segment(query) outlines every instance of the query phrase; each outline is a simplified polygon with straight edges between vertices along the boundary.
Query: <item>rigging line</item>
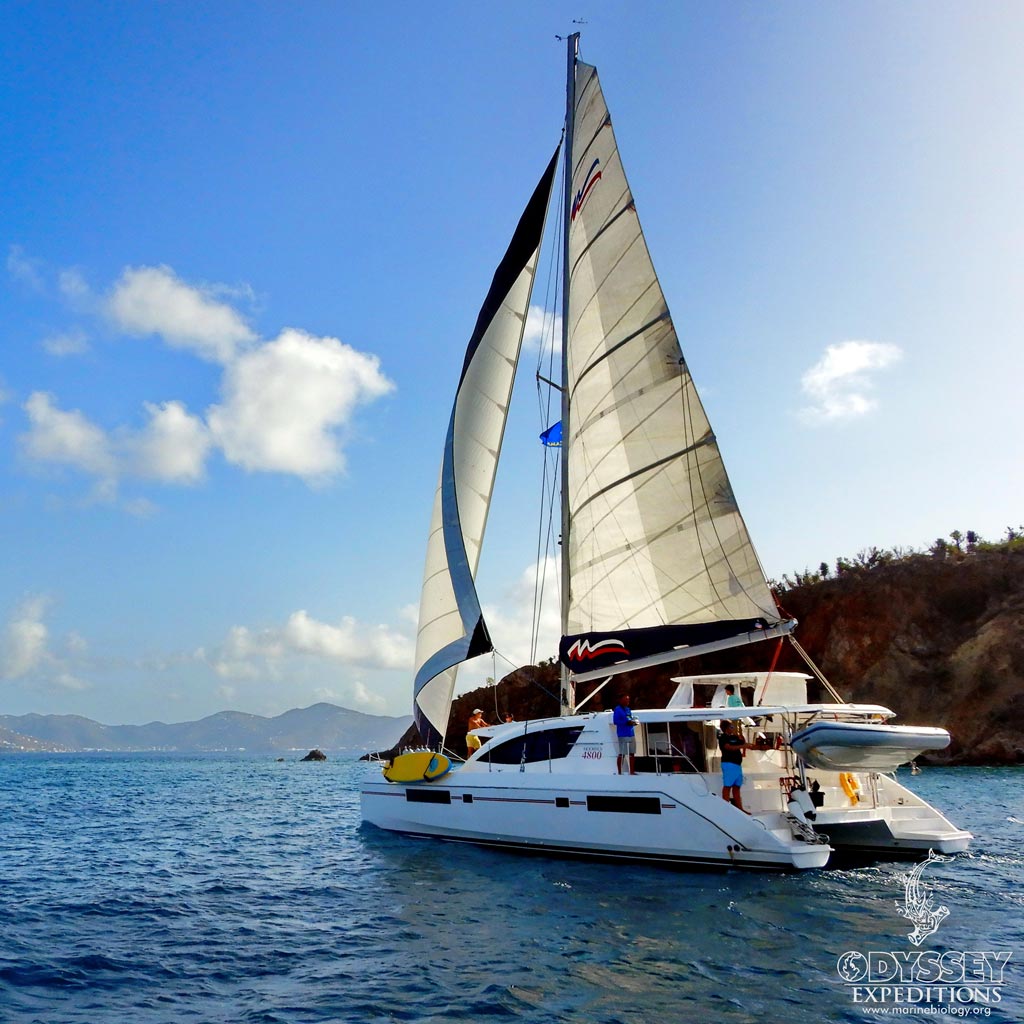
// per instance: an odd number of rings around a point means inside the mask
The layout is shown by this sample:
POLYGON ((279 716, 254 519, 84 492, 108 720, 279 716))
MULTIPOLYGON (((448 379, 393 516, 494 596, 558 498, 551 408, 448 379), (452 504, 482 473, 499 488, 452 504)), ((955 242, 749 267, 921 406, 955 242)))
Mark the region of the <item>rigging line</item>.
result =
MULTIPOLYGON (((696 432, 694 426, 694 414, 687 380, 693 381, 687 365, 683 362, 685 372, 679 376, 679 391, 681 410, 688 437, 693 437, 696 432)), ((716 601, 722 605, 723 600, 714 581, 704 548, 699 524, 694 513, 693 533, 705 572, 705 577, 715 595, 716 601)), ((695 489, 699 484, 701 496, 707 506, 707 497, 704 491, 703 480, 698 466, 693 466, 693 472, 687 472, 690 508, 695 512, 697 508, 697 497, 695 489)), ((715 438, 705 413, 703 422, 708 422, 708 437, 715 438)), ((694 396, 699 408, 703 411, 694 387, 694 396)), ((680 360, 684 359, 680 347, 680 360)))
POLYGON ((549 494, 549 502, 545 518, 547 525, 547 543, 538 562, 538 570, 535 580, 539 580, 539 598, 535 601, 534 618, 531 624, 531 661, 535 663, 539 644, 544 605, 545 592, 548 584, 548 567, 553 558, 553 537, 555 518, 555 507, 558 496, 557 480, 558 474, 557 458, 552 457, 545 468, 545 478, 549 465, 551 472, 551 484, 549 494))
POLYGON ((662 313, 638 328, 618 342, 609 347, 581 371, 577 376, 571 394, 574 395, 581 382, 588 374, 622 347, 661 322, 670 319, 670 314, 666 308, 662 313))
MULTIPOLYGON (((618 622, 624 625, 628 624, 632 616, 625 611, 620 594, 614 586, 610 591, 610 595, 614 602, 618 615, 618 622)), ((590 456, 589 446, 587 442, 581 439, 581 443, 576 446, 576 450, 582 449, 580 456, 581 460, 585 463, 587 471, 584 478, 589 478, 590 474, 594 472, 596 467, 590 456)), ((627 535, 619 520, 612 511, 612 518, 623 537, 627 535)), ((597 557, 587 564, 604 563, 604 553, 598 552, 597 557)), ((592 595, 599 581, 595 580, 587 587, 587 596, 592 595)), ((624 565, 631 560, 635 561, 635 556, 631 551, 618 565, 624 565)), ((592 539, 597 531, 593 525, 586 536, 592 539)), ((594 628, 592 612, 587 620, 590 629, 594 628)), ((606 570, 600 582, 610 577, 610 571, 606 570)), ((576 514, 590 502, 587 501, 577 509, 576 514)), ((582 597, 575 603, 582 608, 582 597)), ((616 628, 608 624, 607 628, 616 628)), ((574 513, 574 523, 577 517, 574 513)), ((585 627, 582 631, 588 631, 585 627)))
MULTIPOLYGON (((622 195, 628 196, 628 201, 589 239, 585 247, 577 254, 570 271, 570 276, 574 278, 582 261, 590 255, 591 251, 601 239, 622 217, 631 212, 636 217, 635 203, 629 194, 628 187, 622 195)), ((619 257, 612 265, 603 279, 595 287, 595 295, 600 291, 602 286, 607 279, 618 267, 621 262, 631 255, 637 243, 643 244, 643 236, 638 226, 636 233, 630 240, 628 244, 623 246, 619 257)))
POLYGON ((497 695, 498 685, 496 663, 493 648, 492 651, 492 684, 491 688, 493 697, 494 711, 496 723, 500 724, 498 722, 500 715, 498 708, 498 699, 497 695))
MULTIPOLYGON (((560 699, 536 679, 532 673, 528 673, 529 681, 545 692, 548 696, 557 701, 560 699)), ((523 671, 525 667, 515 665, 512 661, 499 651, 495 650, 496 655, 501 658, 515 671, 523 671)))
MULTIPOLYGON (((710 527, 713 532, 722 558, 731 576, 739 585, 746 599, 767 618, 772 619, 773 609, 765 609, 748 590, 747 579, 737 574, 719 531, 719 517, 712 514, 709 518, 710 527)), ((718 459, 728 492, 731 498, 732 513, 738 521, 740 536, 740 545, 752 552, 755 563, 763 579, 764 574, 738 506, 733 490, 719 450, 718 459)), ((696 531, 701 556, 708 571, 708 579, 719 602, 724 605, 728 603, 731 595, 722 596, 712 576, 703 545, 700 541, 699 526, 696 531)), ((698 471, 695 475, 700 486, 700 492, 706 507, 711 511, 712 505, 706 490, 703 477, 698 471)), ((685 383, 687 377, 693 382, 687 366, 687 372, 680 375, 680 396, 688 395, 685 383)), ((693 397, 710 431, 710 423, 693 385, 693 397)), ((692 437, 692 412, 688 398, 683 398, 690 421, 692 437)), ((691 501, 693 498, 693 486, 691 482, 691 501)), ((745 570, 744 577, 749 576, 745 570)))
MULTIPOLYGON (((553 311, 557 283, 560 279, 562 223, 560 218, 556 218, 556 228, 551 234, 547 265, 548 271, 543 310, 541 337, 537 355, 537 397, 541 432, 551 427, 552 388, 541 391, 541 369, 547 369, 548 375, 553 377, 557 320, 553 311), (549 319, 548 310, 552 311, 549 319)), ((546 579, 547 562, 545 548, 545 522, 549 535, 553 503, 558 490, 551 481, 551 498, 548 497, 549 470, 552 460, 550 450, 545 445, 541 467, 541 492, 538 510, 537 538, 530 648, 531 662, 535 662, 538 645, 546 579)), ((559 185, 564 171, 560 168, 559 185)))
POLYGON ((541 477, 541 495, 539 507, 536 555, 536 567, 534 583, 533 606, 531 623, 530 654, 531 663, 536 661, 536 650, 538 641, 540 608, 543 602, 543 584, 540 573, 540 568, 543 549, 543 539, 545 519, 545 504, 548 480, 547 467, 547 450, 545 449, 544 460, 541 477))
POLYGON ((590 496, 577 510, 577 513, 593 501, 627 482, 676 460, 693 453, 701 448, 714 443, 715 439, 713 434, 709 434, 689 446, 671 453, 628 474, 612 482, 590 496))
MULTIPOLYGON (((589 158, 590 150, 601 135, 603 131, 612 127, 610 115, 606 111, 606 116, 585 146, 579 147, 579 156, 574 165, 573 170, 574 179, 576 175, 589 158)), ((618 151, 616 143, 605 166, 609 166, 613 157, 617 156, 618 151)), ((615 142, 614 135, 613 136, 613 142, 615 142)))

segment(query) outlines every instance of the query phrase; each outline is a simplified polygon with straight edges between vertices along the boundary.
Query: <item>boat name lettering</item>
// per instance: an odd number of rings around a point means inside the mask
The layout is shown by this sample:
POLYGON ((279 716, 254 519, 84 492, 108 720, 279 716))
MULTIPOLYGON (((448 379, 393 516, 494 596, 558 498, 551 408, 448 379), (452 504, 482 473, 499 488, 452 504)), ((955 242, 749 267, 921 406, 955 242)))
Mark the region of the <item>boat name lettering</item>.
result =
POLYGON ((603 748, 601 744, 580 744, 581 755, 583 759, 601 759, 603 755, 603 748))

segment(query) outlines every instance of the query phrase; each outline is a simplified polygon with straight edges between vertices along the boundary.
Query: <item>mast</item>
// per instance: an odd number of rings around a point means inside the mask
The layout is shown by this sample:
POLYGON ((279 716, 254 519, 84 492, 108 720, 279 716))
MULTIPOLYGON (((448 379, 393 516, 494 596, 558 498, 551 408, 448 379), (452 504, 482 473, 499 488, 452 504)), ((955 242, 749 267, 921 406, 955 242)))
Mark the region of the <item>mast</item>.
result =
MULTIPOLYGON (((579 33, 572 33, 567 40, 567 70, 563 184, 562 263, 561 412, 562 431, 561 460, 561 632, 564 637, 568 632, 570 593, 569 533, 570 532, 568 447, 570 442, 568 349, 570 270, 569 237, 573 179, 573 143, 575 112, 575 68, 578 49, 579 33)), ((561 667, 561 713, 572 713, 575 703, 568 667, 563 663, 561 667)))

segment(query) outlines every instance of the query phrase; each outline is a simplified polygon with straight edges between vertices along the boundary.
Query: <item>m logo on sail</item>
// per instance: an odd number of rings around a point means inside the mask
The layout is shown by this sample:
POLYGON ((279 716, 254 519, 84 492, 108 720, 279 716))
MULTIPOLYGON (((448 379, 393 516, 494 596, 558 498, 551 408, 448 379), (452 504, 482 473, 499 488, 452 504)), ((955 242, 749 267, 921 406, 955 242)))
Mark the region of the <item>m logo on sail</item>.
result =
POLYGON ((586 201, 591 191, 597 183, 601 179, 602 175, 601 171, 597 169, 600 163, 600 159, 595 159, 588 172, 583 187, 577 192, 573 202, 571 212, 571 220, 575 221, 577 215, 586 201))
POLYGON ((570 662, 591 660, 606 655, 613 654, 628 657, 630 653, 621 640, 615 639, 604 640, 593 644, 588 639, 579 639, 568 648, 567 657, 570 662))

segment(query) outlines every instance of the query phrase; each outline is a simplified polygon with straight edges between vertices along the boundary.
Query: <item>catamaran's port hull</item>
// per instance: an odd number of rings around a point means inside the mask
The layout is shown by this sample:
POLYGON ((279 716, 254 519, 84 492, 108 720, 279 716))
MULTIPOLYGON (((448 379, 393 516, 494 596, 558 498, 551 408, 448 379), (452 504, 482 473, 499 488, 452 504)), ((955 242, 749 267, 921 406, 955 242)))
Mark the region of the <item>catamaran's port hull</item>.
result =
POLYGON ((703 868, 745 868, 763 870, 788 870, 824 867, 831 851, 828 845, 794 840, 788 827, 775 827, 785 822, 751 818, 725 803, 718 794, 703 792, 688 805, 678 796, 653 788, 639 792, 591 785, 584 791, 563 787, 541 790, 467 785, 455 787, 441 783, 402 787, 385 783, 365 783, 361 793, 363 820, 387 830, 410 835, 547 854, 703 868))
POLYGON ((791 863, 780 863, 773 861, 758 862, 749 858, 739 860, 641 853, 637 851, 614 852, 567 846, 559 846, 538 842, 527 842, 511 840, 482 839, 394 829, 396 833, 412 839, 461 843, 525 855, 544 856, 613 863, 649 864, 671 869, 706 871, 723 871, 735 868, 748 870, 786 872, 798 869, 791 863))

